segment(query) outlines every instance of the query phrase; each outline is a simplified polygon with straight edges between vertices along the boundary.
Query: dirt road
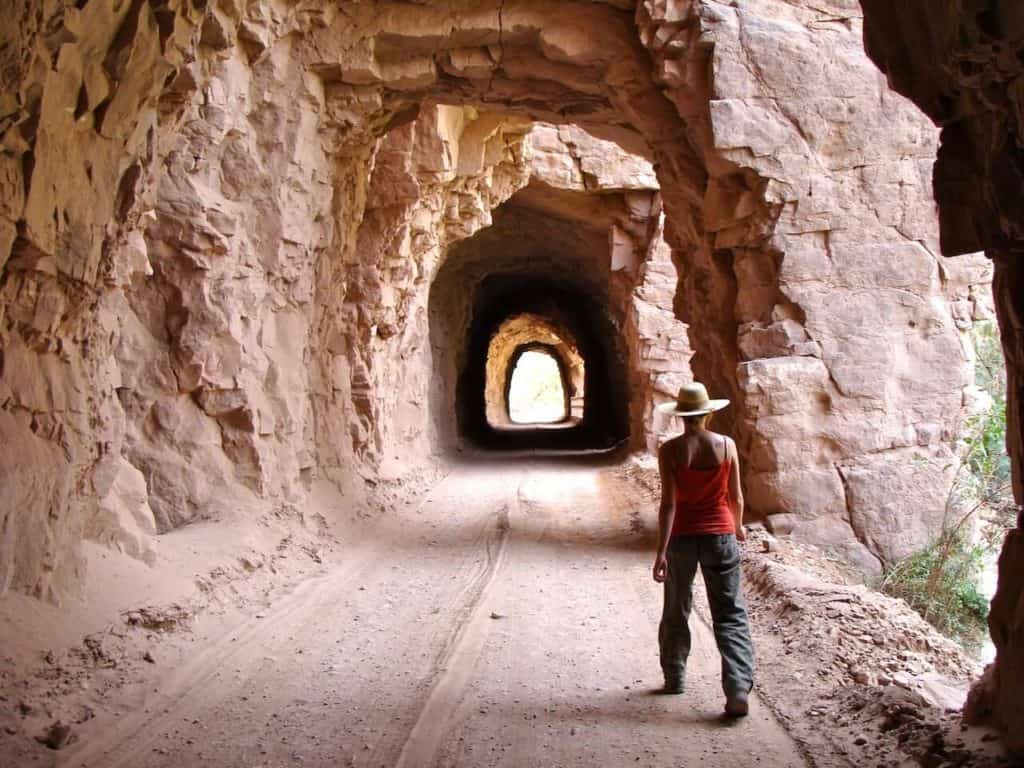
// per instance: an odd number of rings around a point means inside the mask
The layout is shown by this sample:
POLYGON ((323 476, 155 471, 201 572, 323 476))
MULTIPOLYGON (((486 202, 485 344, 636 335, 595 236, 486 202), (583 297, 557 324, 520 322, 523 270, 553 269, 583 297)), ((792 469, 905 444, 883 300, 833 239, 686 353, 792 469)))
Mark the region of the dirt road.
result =
POLYGON ((755 696, 749 718, 723 721, 718 659, 701 600, 685 696, 660 696, 656 636, 661 594, 649 575, 653 509, 636 508, 630 487, 599 467, 577 463, 547 464, 524 461, 467 464, 454 470, 417 505, 346 545, 346 560, 212 641, 184 648, 177 662, 135 693, 119 717, 91 728, 81 741, 60 754, 59 766, 101 768, 328 766, 502 766, 738 765, 797 766, 805 764, 792 740, 755 696))

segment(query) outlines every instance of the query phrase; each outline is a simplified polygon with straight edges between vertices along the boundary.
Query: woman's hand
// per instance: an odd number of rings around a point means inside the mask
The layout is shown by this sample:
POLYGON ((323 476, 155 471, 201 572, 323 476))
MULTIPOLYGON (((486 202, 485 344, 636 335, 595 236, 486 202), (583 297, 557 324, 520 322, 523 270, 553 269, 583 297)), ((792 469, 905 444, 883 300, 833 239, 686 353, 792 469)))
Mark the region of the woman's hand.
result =
POLYGON ((745 529, 742 524, 736 526, 735 531, 735 535, 738 542, 745 542, 747 537, 746 534, 745 529))
POLYGON ((656 558, 653 568, 653 578, 655 582, 662 583, 666 581, 667 575, 667 559, 665 554, 659 554, 656 558))

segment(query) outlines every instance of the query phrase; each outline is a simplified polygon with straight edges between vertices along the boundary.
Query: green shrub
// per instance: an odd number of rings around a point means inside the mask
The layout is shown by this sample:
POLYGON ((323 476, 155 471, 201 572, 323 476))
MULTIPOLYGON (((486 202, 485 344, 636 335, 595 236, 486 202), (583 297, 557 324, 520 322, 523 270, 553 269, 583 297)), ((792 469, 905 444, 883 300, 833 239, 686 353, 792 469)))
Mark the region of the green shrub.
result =
POLYGON ((974 498, 989 526, 982 531, 995 544, 1000 544, 1004 531, 1016 525, 1016 507, 1012 494, 1010 462, 1005 446, 1006 438, 1006 379, 1005 364, 997 328, 992 321, 975 324, 972 333, 976 354, 976 384, 992 398, 992 407, 986 412, 973 417, 968 421, 963 439, 963 459, 966 471, 962 488, 953 488, 959 495, 974 498))
POLYGON ((881 586, 886 593, 902 598, 940 631, 968 646, 976 646, 985 635, 989 601, 977 588, 986 556, 1001 545, 1006 529, 1015 527, 1016 509, 1011 490, 1009 458, 1005 450, 1006 427, 1006 382, 1005 365, 997 327, 990 321, 976 323, 971 333, 976 353, 976 385, 991 397, 992 408, 967 420, 960 442, 958 471, 946 505, 945 521, 939 535, 933 543, 887 570, 881 586), (981 533, 976 543, 972 542, 974 529, 981 533))
POLYGON ((884 575, 882 586, 883 592, 903 599, 938 630, 968 646, 976 645, 985 634, 988 611, 988 599, 980 593, 977 586, 985 551, 984 547, 970 544, 963 535, 951 535, 940 539, 889 569, 884 575))

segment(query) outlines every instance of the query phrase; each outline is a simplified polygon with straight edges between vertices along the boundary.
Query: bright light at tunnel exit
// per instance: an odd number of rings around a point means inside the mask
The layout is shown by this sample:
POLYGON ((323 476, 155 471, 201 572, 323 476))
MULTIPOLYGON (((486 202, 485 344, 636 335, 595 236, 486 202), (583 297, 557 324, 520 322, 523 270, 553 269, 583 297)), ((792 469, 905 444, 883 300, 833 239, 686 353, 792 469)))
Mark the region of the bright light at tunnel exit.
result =
POLYGON ((518 424, 555 423, 567 419, 565 394, 559 367, 553 356, 545 352, 531 350, 523 353, 519 358, 513 371, 509 392, 509 415, 512 422, 518 424))

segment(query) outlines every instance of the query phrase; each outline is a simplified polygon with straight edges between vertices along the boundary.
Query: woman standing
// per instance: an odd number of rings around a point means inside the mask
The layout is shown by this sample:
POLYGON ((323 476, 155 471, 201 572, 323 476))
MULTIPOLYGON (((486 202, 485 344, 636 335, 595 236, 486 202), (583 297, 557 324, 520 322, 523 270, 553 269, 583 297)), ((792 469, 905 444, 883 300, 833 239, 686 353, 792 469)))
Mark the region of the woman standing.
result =
POLYGON ((746 539, 742 525, 743 503, 738 458, 734 440, 706 428, 713 412, 728 406, 728 399, 710 400, 703 384, 695 383, 682 386, 676 402, 659 407, 662 411, 684 418, 684 433, 665 442, 659 450, 659 468, 662 486, 657 554, 653 569, 654 580, 664 584, 664 607, 659 629, 660 656, 667 694, 684 692, 685 667, 691 644, 688 620, 692 605, 692 584, 699 563, 705 581, 716 641, 722 660, 722 684, 726 698, 725 713, 734 717, 746 715, 753 678, 753 651, 745 604, 741 591, 740 553, 737 542, 746 539))

